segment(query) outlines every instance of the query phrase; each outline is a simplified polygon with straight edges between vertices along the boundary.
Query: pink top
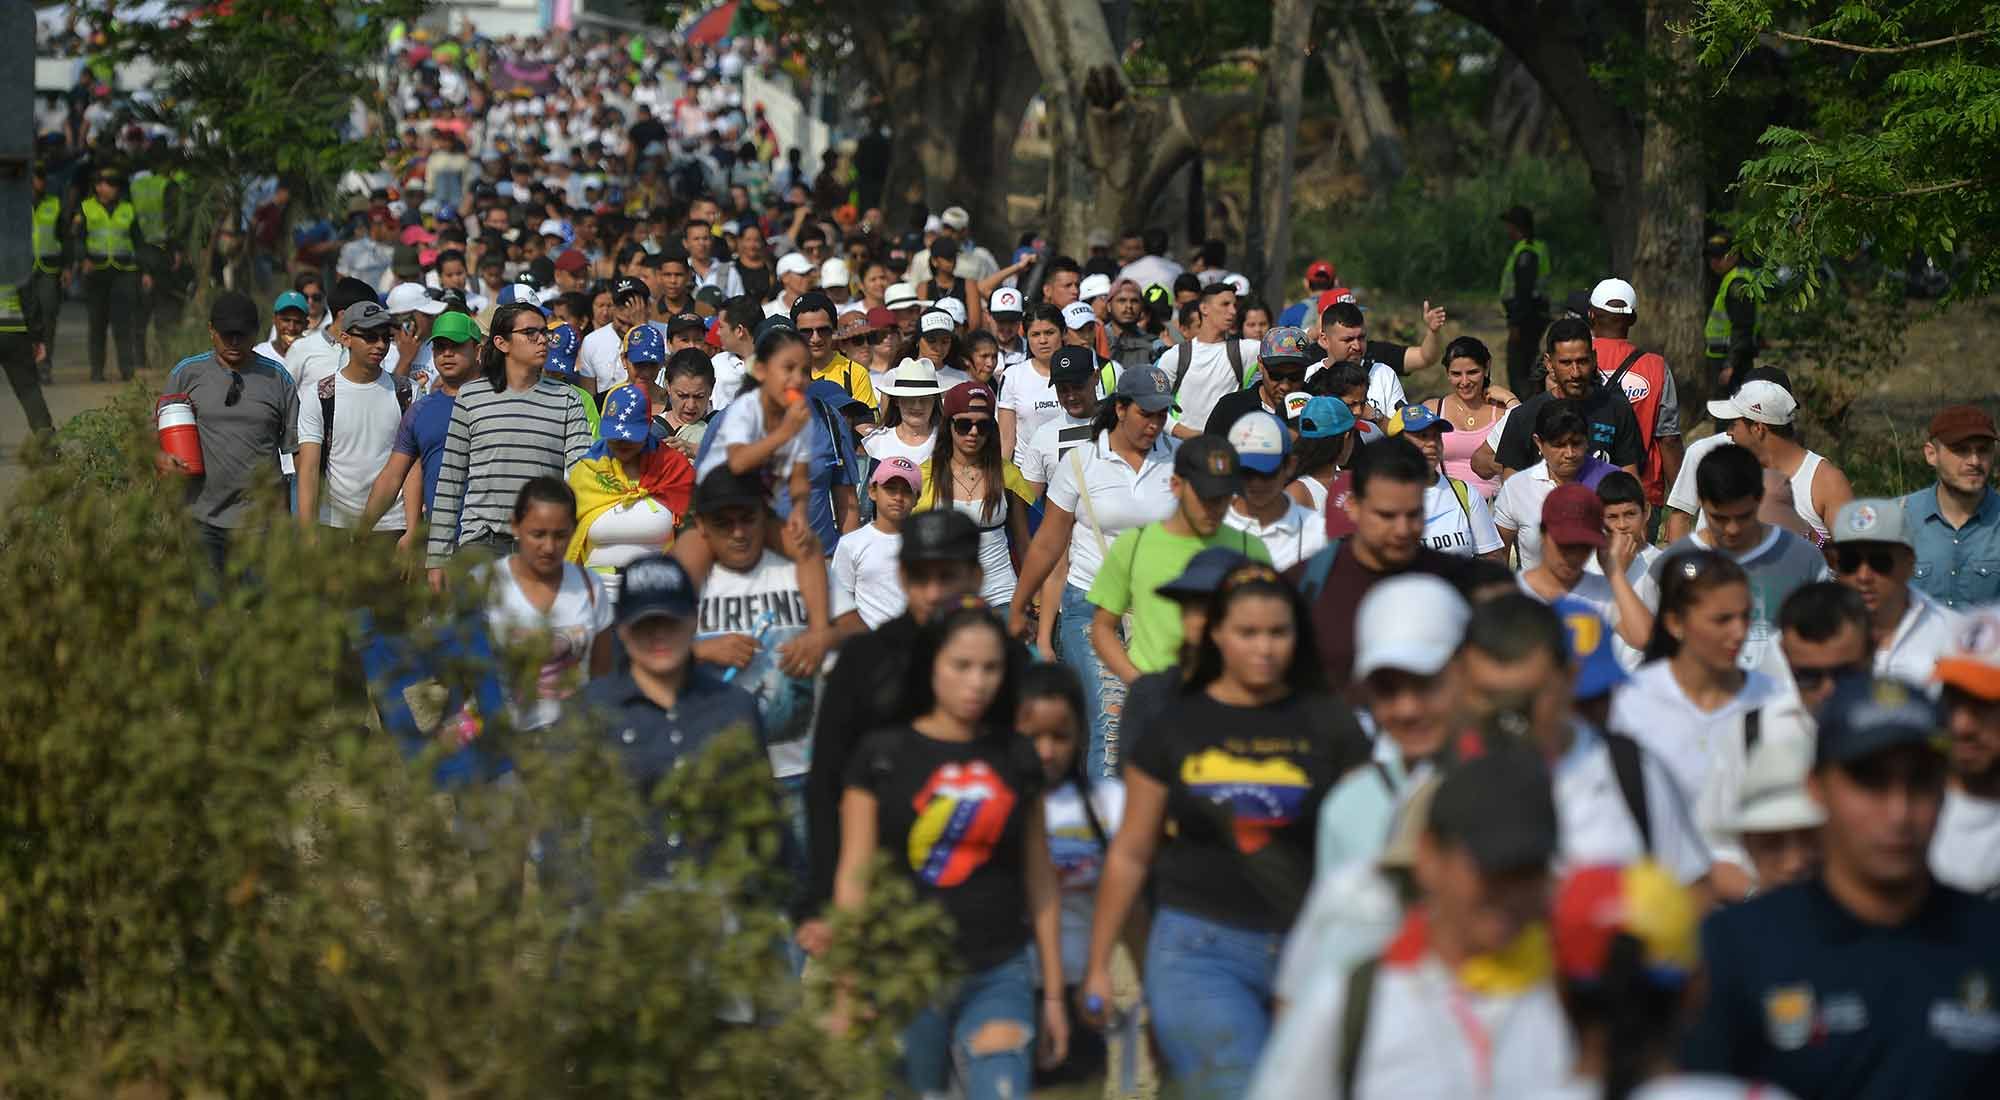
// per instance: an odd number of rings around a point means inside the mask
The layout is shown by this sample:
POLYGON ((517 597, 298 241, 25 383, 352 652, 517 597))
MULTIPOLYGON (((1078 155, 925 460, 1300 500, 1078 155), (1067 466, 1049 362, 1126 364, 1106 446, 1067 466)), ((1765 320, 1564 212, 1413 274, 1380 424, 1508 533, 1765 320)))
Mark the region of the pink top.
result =
MULTIPOLYGON (((1465 430, 1461 423, 1453 423, 1453 431, 1445 432, 1442 437, 1443 468, 1448 475, 1461 480, 1489 501, 1496 495, 1500 486, 1499 480, 1479 477, 1472 469, 1470 458, 1485 441, 1497 420, 1479 429, 1465 430)), ((1442 414, 1443 399, 1439 398, 1434 409, 1442 414)))

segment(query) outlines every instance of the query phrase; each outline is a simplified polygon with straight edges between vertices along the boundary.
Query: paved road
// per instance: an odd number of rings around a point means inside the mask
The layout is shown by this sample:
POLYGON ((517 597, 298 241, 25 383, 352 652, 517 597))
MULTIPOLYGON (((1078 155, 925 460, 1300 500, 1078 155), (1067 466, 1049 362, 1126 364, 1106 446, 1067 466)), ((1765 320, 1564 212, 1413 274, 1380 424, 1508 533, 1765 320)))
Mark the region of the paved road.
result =
MULTIPOLYGON (((43 393, 58 426, 77 414, 109 403, 122 387, 121 382, 90 383, 88 377, 84 307, 81 302, 67 302, 58 330, 54 384, 43 386, 43 393)), ((5 500, 26 472, 19 459, 19 449, 29 434, 26 418, 10 387, 0 381, 0 502, 5 500)), ((107 371, 114 380, 117 375, 114 344, 107 371)), ((154 370, 154 385, 158 384, 162 372, 154 370)))

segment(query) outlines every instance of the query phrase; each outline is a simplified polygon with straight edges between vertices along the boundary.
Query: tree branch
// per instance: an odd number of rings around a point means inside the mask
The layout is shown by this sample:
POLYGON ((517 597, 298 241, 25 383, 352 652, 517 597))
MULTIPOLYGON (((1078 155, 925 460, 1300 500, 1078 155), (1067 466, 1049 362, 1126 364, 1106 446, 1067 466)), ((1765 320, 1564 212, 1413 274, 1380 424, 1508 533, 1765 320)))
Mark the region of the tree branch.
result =
POLYGON ((1828 47, 1853 53, 1871 55, 1894 55, 1918 51, 1959 42, 1989 37, 1996 33, 1996 29, 1989 28, 1957 34, 1926 41, 1889 47, 1869 46, 1778 30, 1771 30, 1766 32, 1782 40, 1828 47))
POLYGON ((1866 202, 1886 201, 1927 195, 1977 186, 1984 186, 2000 181, 2000 177, 1990 176, 1981 178, 1964 178, 1916 187, 1893 192, 1866 195, 1841 192, 1834 192, 1841 197, 1866 202))

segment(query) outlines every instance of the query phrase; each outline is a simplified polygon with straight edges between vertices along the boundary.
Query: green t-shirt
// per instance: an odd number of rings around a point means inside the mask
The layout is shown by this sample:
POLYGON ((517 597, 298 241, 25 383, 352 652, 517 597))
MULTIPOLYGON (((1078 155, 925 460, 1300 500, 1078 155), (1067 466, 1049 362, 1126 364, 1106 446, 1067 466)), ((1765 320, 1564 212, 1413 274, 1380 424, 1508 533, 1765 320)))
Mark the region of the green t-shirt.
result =
POLYGON ((1203 549, 1216 546, 1237 550, 1254 560, 1270 564, 1271 556, 1260 538, 1225 526, 1206 539, 1171 534, 1160 521, 1120 534, 1112 544, 1087 596, 1091 604, 1119 616, 1131 611, 1131 625, 1127 643, 1129 657, 1142 674, 1163 670, 1177 664, 1182 639, 1180 608, 1175 601, 1156 595, 1156 588, 1178 577, 1192 558, 1203 549))

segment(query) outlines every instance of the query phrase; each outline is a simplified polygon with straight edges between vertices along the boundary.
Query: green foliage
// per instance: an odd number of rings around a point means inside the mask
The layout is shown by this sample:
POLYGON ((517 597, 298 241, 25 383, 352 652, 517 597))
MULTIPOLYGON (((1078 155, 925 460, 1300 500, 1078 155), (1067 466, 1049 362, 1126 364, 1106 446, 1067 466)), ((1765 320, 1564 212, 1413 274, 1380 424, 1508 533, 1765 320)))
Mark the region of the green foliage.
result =
MULTIPOLYGON (((773 900, 780 820, 761 755, 745 733, 728 734, 656 792, 633 791, 586 722, 530 735, 489 714, 477 745, 517 761, 519 781, 438 791, 429 770, 441 748, 409 762, 381 732, 357 683, 355 609, 392 631, 466 612, 474 595, 462 575, 446 598, 411 580, 387 546, 320 532, 309 538, 281 516, 234 548, 227 586, 210 578, 179 504, 180 488, 145 473, 148 398, 137 393, 103 416, 72 423, 15 494, 0 524, 11 567, 0 581, 0 636, 12 656, 0 695, 0 991, 0 1094, 21 1099, 120 1095, 546 1098, 552 1096, 880 1096, 895 1028, 939 988, 938 949, 900 951, 905 943, 942 945, 941 918, 885 873, 864 911, 836 922, 836 968, 873 1012, 846 1042, 830 1042, 819 1025, 826 989, 794 982, 778 947, 789 932, 773 900), (635 882, 631 856, 653 814, 708 855, 665 885, 635 882), (124 463, 99 466, 88 447, 111 447, 124 463), (747 1005, 760 1023, 746 1027, 723 1018, 747 1005)), ((456 666, 442 675, 457 684, 486 670, 456 666)))
POLYGON ((1861 495, 1894 495, 1915 487, 1908 479, 1918 477, 1924 467, 1914 458, 1919 440, 1898 429, 1894 419, 1869 417, 1861 411, 1864 397, 1878 386, 1885 371, 1904 363, 1910 317, 1906 303, 1890 283, 1871 291, 1842 291, 1820 294, 1809 300, 1788 299, 1766 306, 1760 318, 1760 335, 1765 346, 1759 360, 1785 368, 1802 414, 1800 425, 1806 444, 1836 460, 1861 495))
POLYGON ((1178 90, 1193 87, 1206 70, 1224 61, 1235 50, 1262 50, 1270 40, 1270 4, 1248 0, 1133 0, 1127 32, 1138 47, 1127 68, 1134 80, 1147 83, 1156 82, 1178 90))
POLYGON ((1580 161, 1527 159, 1505 166, 1490 165, 1478 175, 1454 177, 1407 177, 1389 195, 1302 215, 1296 230, 1299 256, 1332 258, 1346 285, 1397 290, 1434 297, 1450 292, 1484 301, 1497 300, 1499 275, 1511 244, 1497 219, 1501 212, 1519 202, 1538 213, 1538 232, 1551 251, 1554 289, 1588 285, 1600 276, 1605 254, 1600 227, 1594 216, 1588 175, 1580 161))
POLYGON ((1788 291, 1809 299, 1828 284, 1827 263, 1869 254, 1897 268, 1915 252, 1962 266, 1951 292, 1958 297, 1977 295, 2000 281, 2000 136, 2000 7, 1977 0, 1914 0, 1834 3, 1829 0, 1706 0, 1694 25, 1704 61, 1724 84, 1745 55, 1762 43, 1776 43, 1812 109, 1801 125, 1773 125, 1762 133, 1760 153, 1742 164, 1735 186, 1742 206, 1736 223, 1742 240, 1775 267, 1795 269, 1802 277, 1788 291))

